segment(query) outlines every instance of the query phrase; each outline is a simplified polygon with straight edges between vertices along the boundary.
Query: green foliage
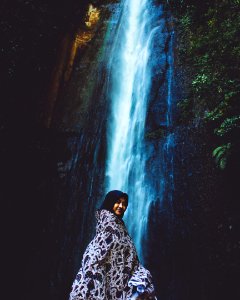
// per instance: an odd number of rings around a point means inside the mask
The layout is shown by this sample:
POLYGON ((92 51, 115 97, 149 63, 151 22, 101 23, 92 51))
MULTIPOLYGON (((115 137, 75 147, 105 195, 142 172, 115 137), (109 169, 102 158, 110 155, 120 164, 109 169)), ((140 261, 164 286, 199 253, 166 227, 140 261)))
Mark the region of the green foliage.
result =
POLYGON ((237 5, 240 5, 240 0, 233 0, 233 3, 237 5))
POLYGON ((154 131, 146 133, 145 136, 145 138, 153 140, 158 139, 160 139, 166 136, 166 128, 164 127, 160 128, 159 128, 154 131))
POLYGON ((219 146, 215 149, 214 150, 212 154, 215 159, 215 161, 219 168, 223 170, 226 166, 227 162, 227 157, 229 156, 231 147, 231 143, 227 143, 229 144, 226 144, 219 146))
POLYGON ((180 20, 181 26, 186 29, 188 29, 191 23, 191 20, 189 15, 187 14, 183 16, 182 17, 180 20))
POLYGON ((180 109, 181 113, 180 121, 183 122, 184 122, 184 120, 188 119, 192 119, 193 114, 192 113, 192 101, 191 103, 190 99, 182 99, 182 100, 178 102, 177 107, 180 109))
POLYGON ((197 92, 198 92, 204 89, 212 83, 212 81, 209 75, 207 74, 197 74, 195 78, 192 81, 192 88, 197 92))
POLYGON ((180 101, 181 116, 186 117, 186 121, 190 121, 189 116, 198 119, 200 118, 206 126, 210 125, 217 139, 222 146, 217 147, 221 159, 218 164, 221 169, 226 164, 228 145, 235 148, 237 132, 240 137, 240 80, 239 76, 240 62, 240 38, 239 34, 240 14, 240 0, 216 0, 203 2, 191 0, 181 1, 181 4, 173 0, 170 1, 171 7, 178 21, 177 29, 179 33, 178 50, 179 61, 186 70, 190 70, 188 80, 190 79, 188 86, 188 94, 184 102, 180 101), (192 108, 192 114, 186 111, 192 108))
POLYGON ((219 127, 214 130, 217 135, 222 137, 224 136, 235 129, 239 128, 240 130, 240 116, 232 116, 232 117, 224 119, 224 120, 219 127))
POLYGON ((205 116, 204 117, 206 121, 214 121, 219 120, 222 116, 223 118, 224 112, 227 108, 227 103, 223 101, 221 102, 220 103, 220 104, 211 111, 205 112, 205 116))

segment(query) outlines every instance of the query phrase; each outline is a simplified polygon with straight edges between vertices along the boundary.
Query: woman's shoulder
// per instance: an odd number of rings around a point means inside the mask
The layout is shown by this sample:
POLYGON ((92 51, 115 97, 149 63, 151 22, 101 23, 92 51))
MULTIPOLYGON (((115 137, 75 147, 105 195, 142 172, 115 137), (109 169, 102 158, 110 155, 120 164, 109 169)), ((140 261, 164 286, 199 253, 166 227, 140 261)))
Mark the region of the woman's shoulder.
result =
POLYGON ((118 218, 115 214, 107 210, 103 209, 96 211, 97 226, 97 230, 109 230, 113 229, 114 230, 118 230, 125 226, 124 225, 123 221, 118 218))
POLYGON ((122 221, 113 213, 105 209, 98 209, 95 214, 98 222, 101 222, 110 221, 118 223, 122 223, 122 221))

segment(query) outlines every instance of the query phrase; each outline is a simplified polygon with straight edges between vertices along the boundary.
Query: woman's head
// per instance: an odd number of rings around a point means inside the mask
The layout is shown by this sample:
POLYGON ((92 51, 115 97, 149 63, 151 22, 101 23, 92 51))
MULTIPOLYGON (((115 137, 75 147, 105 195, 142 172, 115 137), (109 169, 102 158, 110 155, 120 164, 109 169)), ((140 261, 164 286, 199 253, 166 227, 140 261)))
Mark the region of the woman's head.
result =
POLYGON ((125 211, 126 211, 128 203, 128 195, 118 190, 115 190, 108 192, 105 197, 104 201, 101 207, 101 209, 105 209, 108 210, 116 215, 121 218, 123 217, 125 211))

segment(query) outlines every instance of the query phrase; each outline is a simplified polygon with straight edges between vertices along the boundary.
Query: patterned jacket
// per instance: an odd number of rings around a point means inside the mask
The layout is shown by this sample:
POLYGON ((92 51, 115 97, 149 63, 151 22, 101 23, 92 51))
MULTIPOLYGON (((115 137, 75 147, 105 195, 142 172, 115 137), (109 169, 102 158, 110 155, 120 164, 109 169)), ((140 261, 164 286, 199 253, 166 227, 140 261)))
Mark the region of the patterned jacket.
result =
POLYGON ((135 247, 127 231, 123 221, 115 215, 107 210, 102 209, 96 212, 97 223, 96 234, 94 238, 88 246, 83 256, 82 265, 73 284, 69 300, 130 300, 133 293, 134 286, 143 285, 148 294, 152 294, 154 290, 150 272, 140 265, 137 255, 135 247))

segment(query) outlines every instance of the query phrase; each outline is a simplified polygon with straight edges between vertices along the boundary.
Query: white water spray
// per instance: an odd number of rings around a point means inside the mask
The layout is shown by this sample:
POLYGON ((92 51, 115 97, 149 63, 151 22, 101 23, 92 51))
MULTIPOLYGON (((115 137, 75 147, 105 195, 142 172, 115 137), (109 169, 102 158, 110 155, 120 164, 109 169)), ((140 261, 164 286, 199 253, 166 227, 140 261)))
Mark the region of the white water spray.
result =
POLYGON ((172 91, 173 69, 173 33, 169 33, 163 17, 162 6, 153 5, 152 0, 124 0, 121 5, 122 11, 118 26, 115 35, 113 47, 109 57, 108 69, 109 69, 108 95, 110 102, 110 113, 108 123, 108 145, 106 179, 106 191, 118 189, 128 193, 129 197, 129 204, 125 219, 129 231, 135 242, 140 259, 144 259, 143 250, 148 232, 147 233, 149 210, 153 201, 166 199, 171 201, 171 190, 173 186, 173 170, 172 149, 174 145, 174 137, 169 130, 172 126, 172 91), (153 178, 146 173, 147 158, 147 145, 144 137, 146 118, 152 85, 152 80, 158 76, 164 76, 166 92, 158 104, 167 108, 161 117, 165 122, 167 136, 162 138, 159 143, 158 156, 160 155, 159 172, 155 173, 159 178, 153 178), (154 55, 156 45, 162 51, 154 55), (158 183, 160 181, 160 190, 156 190, 158 183), (160 73, 155 71, 160 68, 160 73), (170 179, 170 185, 166 184, 170 179))
POLYGON ((122 190, 128 193, 130 199, 126 217, 128 228, 136 243, 141 258, 141 238, 144 234, 147 222, 147 212, 149 204, 145 179, 145 168, 144 133, 147 105, 151 76, 148 63, 152 39, 158 27, 151 28, 151 25, 148 8, 151 1, 147 0, 125 0, 123 11, 112 53, 111 55, 112 59, 110 64, 111 70, 111 77, 112 83, 110 93, 111 101, 112 105, 111 110, 111 119, 108 132, 109 141, 109 147, 107 165, 107 175, 108 181, 107 190, 118 189, 122 190))

